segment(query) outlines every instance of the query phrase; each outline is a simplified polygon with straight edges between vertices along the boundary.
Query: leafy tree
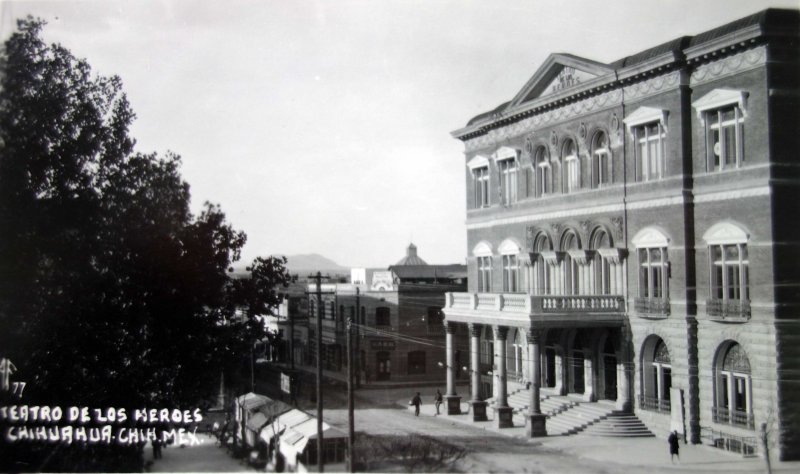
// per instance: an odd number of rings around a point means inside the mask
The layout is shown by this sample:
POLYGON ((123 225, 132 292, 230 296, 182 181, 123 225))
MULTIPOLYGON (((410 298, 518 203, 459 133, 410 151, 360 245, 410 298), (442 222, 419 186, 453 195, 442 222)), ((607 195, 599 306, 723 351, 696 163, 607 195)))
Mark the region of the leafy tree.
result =
MULTIPOLYGON (((265 329, 255 316, 270 313, 278 301, 280 288, 289 282, 284 259, 260 258, 253 262, 250 279, 234 280, 227 269, 238 259, 247 236, 229 226, 220 207, 207 203, 199 216, 191 214, 189 185, 180 177, 180 156, 137 153, 128 129, 135 117, 118 78, 93 75, 89 65, 58 44, 48 45, 40 37, 44 22, 29 17, 20 21, 0 55, 0 357, 10 358, 18 369, 14 379, 28 382, 23 401, 0 400, 9 403, 141 408, 146 407, 194 408, 202 400, 210 400, 218 387, 221 370, 237 370, 265 329)), ((70 446, 0 445, 0 470, 140 470, 142 446, 70 446)))

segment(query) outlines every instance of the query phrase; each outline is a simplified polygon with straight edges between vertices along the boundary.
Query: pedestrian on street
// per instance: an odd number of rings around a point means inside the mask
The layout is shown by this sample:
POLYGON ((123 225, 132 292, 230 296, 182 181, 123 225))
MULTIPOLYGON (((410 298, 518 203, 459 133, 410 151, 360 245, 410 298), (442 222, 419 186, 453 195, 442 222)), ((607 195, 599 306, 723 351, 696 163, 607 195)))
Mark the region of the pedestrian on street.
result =
POLYGON ((680 462, 679 453, 679 438, 677 430, 675 430, 669 435, 668 440, 669 445, 670 449, 671 460, 673 464, 676 456, 680 462))
POLYGON ((153 453, 153 458, 154 460, 163 458, 162 457, 162 450, 161 441, 158 439, 152 439, 151 442, 153 453))
POLYGON ((441 392, 440 394, 440 390, 437 389, 437 394, 436 392, 435 399, 436 415, 440 415, 440 410, 439 410, 442 403, 443 398, 441 392))
POLYGON ((415 408, 415 416, 419 416, 420 411, 421 399, 420 394, 418 391, 415 396, 412 398, 411 403, 415 408))

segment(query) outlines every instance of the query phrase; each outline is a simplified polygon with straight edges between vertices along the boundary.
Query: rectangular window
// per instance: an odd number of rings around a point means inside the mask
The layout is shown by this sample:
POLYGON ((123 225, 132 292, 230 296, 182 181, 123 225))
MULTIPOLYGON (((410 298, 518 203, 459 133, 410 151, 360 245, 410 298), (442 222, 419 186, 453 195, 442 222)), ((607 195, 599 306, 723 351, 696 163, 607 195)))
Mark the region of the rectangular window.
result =
POLYGON ((721 108, 704 112, 705 119, 707 159, 708 171, 717 171, 741 166, 744 160, 743 145, 744 140, 743 117, 740 109, 736 104, 721 108))
POLYGON ((640 268, 639 273, 639 294, 640 298, 659 299, 668 297, 668 289, 667 266, 668 264, 666 248, 640 248, 638 251, 640 268))
POLYGON ((491 257, 487 256, 477 258, 478 266, 478 292, 481 293, 491 292, 491 257))
POLYGON ((475 188, 475 208, 487 207, 489 204, 489 171, 487 167, 482 167, 474 170, 473 172, 475 188))
POLYGON ((514 293, 519 291, 519 270, 517 256, 513 255, 503 255, 503 291, 509 293, 514 293))
POLYGON ((408 375, 422 374, 426 374, 426 353, 423 351, 412 351, 407 354, 407 360, 408 364, 407 371, 408 375))
POLYGON ((375 315, 375 326, 391 326, 390 308, 386 307, 377 307, 375 315))
POLYGON ((749 301, 748 280, 748 268, 749 264, 746 244, 725 244, 723 245, 713 245, 709 247, 709 252, 711 264, 710 280, 711 298, 725 301, 749 301))
POLYGON ((660 179, 663 175, 665 134, 662 126, 658 121, 653 123, 642 125, 634 128, 635 143, 636 165, 637 181, 647 181, 660 179))
POLYGON ((518 188, 517 179, 517 168, 515 159, 505 159, 497 162, 500 174, 500 192, 502 203, 507 205, 517 201, 517 192, 518 188))

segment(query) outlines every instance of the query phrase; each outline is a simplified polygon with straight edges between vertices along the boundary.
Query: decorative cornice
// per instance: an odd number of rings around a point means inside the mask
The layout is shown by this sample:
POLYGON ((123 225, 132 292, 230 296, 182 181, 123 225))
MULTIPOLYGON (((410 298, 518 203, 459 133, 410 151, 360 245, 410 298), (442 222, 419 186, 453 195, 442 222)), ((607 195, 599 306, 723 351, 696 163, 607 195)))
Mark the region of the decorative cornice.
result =
POLYGON ((467 151, 488 147, 499 142, 531 132, 538 128, 562 121, 570 119, 608 107, 622 104, 622 93, 620 89, 616 89, 561 107, 542 112, 506 126, 488 130, 485 134, 465 140, 465 147, 467 151))
POLYGON ((706 83, 715 80, 720 77, 738 73, 759 67, 766 64, 766 46, 760 46, 724 58, 719 60, 698 66, 691 74, 690 79, 692 86, 706 83))
POLYGON ((767 186, 718 192, 714 192, 701 194, 696 194, 694 198, 694 203, 702 203, 745 198, 763 196, 769 196, 771 193, 771 188, 767 186))
POLYGON ((673 71, 673 72, 642 81, 634 83, 628 86, 624 87, 625 101, 627 102, 654 95, 668 89, 676 87, 679 83, 680 79, 680 71, 673 71))

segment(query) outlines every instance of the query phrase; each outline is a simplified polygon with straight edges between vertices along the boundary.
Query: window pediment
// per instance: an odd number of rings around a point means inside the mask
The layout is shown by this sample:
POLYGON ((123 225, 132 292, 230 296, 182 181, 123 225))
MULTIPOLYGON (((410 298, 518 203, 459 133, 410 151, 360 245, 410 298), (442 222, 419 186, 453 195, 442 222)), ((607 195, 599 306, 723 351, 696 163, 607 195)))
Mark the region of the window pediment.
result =
POLYGON ((640 107, 625 118, 623 120, 629 132, 635 127, 649 123, 655 122, 659 122, 666 131, 667 128, 668 110, 650 107, 640 107))
POLYGON ((492 256, 492 249, 490 245, 486 242, 482 241, 475 246, 472 252, 474 256, 479 257, 492 256))
POLYGON ((489 166, 489 160, 486 156, 480 155, 476 155, 467 163, 467 167, 471 170, 473 170, 489 166))
POLYGON ((520 150, 513 148, 504 146, 498 149, 493 155, 494 161, 500 161, 508 159, 517 159, 520 153, 520 150))
POLYGON ((652 227, 648 227, 641 230, 635 235, 631 241, 636 248, 656 248, 667 247, 669 243, 669 238, 664 233, 657 229, 652 227))
POLYGON ((505 239, 498 248, 498 252, 502 255, 515 255, 519 254, 521 250, 521 246, 516 242, 512 239, 505 239))
POLYGON ((731 244, 746 243, 749 239, 749 234, 743 229, 737 225, 730 223, 717 223, 707 230, 703 235, 703 239, 708 245, 721 244, 731 244))
POLYGON ((715 89, 692 103, 692 107, 696 109, 698 117, 702 118, 703 112, 714 109, 730 105, 738 105, 744 115, 746 112, 746 104, 748 92, 739 90, 725 89, 715 89))

